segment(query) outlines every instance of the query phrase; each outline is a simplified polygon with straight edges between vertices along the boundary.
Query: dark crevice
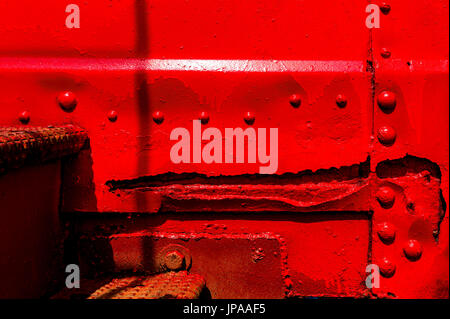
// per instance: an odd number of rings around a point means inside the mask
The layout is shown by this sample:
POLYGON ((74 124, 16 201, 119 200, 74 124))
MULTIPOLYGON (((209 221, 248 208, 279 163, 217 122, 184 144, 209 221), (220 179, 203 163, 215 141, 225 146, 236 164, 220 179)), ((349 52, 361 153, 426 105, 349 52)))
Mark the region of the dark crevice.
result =
POLYGON ((408 155, 402 158, 394 160, 388 160, 378 163, 376 169, 376 173, 378 178, 392 178, 404 176, 408 174, 416 174, 429 172, 427 174, 438 179, 441 179, 441 171, 439 165, 427 159, 408 155))
POLYGON ((338 181, 348 181, 356 179, 366 179, 369 177, 370 165, 370 157, 364 162, 348 166, 344 166, 339 168, 321 169, 314 172, 311 170, 307 170, 297 173, 289 173, 268 175, 254 174, 207 176, 206 174, 194 173, 176 173, 170 172, 156 175, 139 177, 134 179, 122 180, 112 180, 105 182, 111 191, 118 189, 131 189, 145 187, 155 187, 176 184, 188 185, 195 184, 222 185, 245 184, 273 184, 277 185, 292 184, 314 183, 338 181))

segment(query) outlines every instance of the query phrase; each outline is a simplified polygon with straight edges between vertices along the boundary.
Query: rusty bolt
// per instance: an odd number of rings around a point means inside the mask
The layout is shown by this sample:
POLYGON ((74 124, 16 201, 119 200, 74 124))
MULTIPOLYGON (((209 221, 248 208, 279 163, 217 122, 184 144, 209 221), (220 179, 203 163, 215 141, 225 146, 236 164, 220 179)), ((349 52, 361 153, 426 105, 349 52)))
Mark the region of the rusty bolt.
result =
POLYGON ((384 3, 381 4, 380 9, 383 14, 387 15, 390 11, 391 10, 391 6, 388 4, 384 2, 384 3))
POLYGON ((114 122, 117 120, 118 115, 116 111, 112 110, 111 110, 108 114, 107 116, 109 120, 109 121, 114 122))
POLYGON ((249 125, 252 125, 255 121, 255 116, 253 112, 246 112, 244 117, 244 121, 249 125))
POLYGON ((395 263, 394 265, 388 258, 384 257, 381 261, 378 266, 379 266, 380 272, 383 277, 388 278, 392 277, 395 273, 396 269, 395 263))
POLYGON ((386 112, 390 112, 393 111, 396 105, 396 94, 390 91, 383 91, 378 95, 377 100, 377 102, 379 106, 382 110, 386 112))
POLYGON ((417 240, 408 240, 403 249, 404 252, 406 257, 411 261, 416 261, 420 259, 422 254, 422 248, 420 244, 417 240))
POLYGON ((19 119, 22 124, 28 124, 30 120, 30 113, 28 111, 24 111, 19 114, 19 119))
POLYGON ((393 189, 389 187, 383 186, 384 187, 380 187, 376 194, 376 197, 378 201, 383 208, 389 208, 393 206, 395 199, 395 193, 393 189))
POLYGON ((164 114, 160 111, 155 111, 153 114, 153 119, 156 124, 161 124, 164 120, 164 114))
POLYGON ((60 93, 57 98, 59 104, 64 111, 68 112, 72 112, 75 108, 78 102, 76 96, 73 92, 67 91, 60 93))
POLYGON ((384 48, 382 48, 380 54, 383 58, 386 58, 384 59, 390 58, 391 54, 391 53, 388 49, 384 48))
POLYGON ((178 270, 182 269, 185 265, 185 258, 183 254, 181 252, 177 251, 170 251, 165 255, 164 259, 165 265, 169 270, 178 270))
POLYGON ((208 112, 203 111, 201 112, 200 113, 199 118, 202 124, 206 124, 208 123, 210 118, 209 119, 209 115, 208 112))
POLYGON ((290 103, 293 107, 298 108, 301 104, 301 99, 300 95, 296 94, 292 94, 290 97, 290 103))
POLYGON ((347 99, 344 95, 340 94, 338 96, 337 94, 336 100, 336 104, 339 106, 337 107, 344 108, 347 104, 347 99))
POLYGON ((396 139, 396 133, 394 129, 392 127, 388 126, 384 126, 379 128, 377 136, 380 143, 386 146, 390 146, 394 144, 396 139))
POLYGON ((387 222, 384 222, 378 226, 378 232, 377 232, 379 237, 382 242, 388 245, 393 243, 395 239, 396 232, 395 227, 391 224, 387 222))

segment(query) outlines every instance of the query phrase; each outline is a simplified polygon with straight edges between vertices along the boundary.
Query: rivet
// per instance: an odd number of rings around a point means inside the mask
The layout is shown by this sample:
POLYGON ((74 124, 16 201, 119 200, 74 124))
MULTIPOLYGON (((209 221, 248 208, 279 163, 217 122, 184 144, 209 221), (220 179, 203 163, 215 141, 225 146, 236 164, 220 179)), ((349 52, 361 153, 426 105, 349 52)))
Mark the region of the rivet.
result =
POLYGON ((290 97, 290 103, 293 107, 298 108, 301 104, 301 96, 297 94, 292 94, 290 97))
POLYGON ((378 231, 377 233, 380 239, 383 243, 388 245, 393 243, 395 239, 396 233, 395 227, 391 224, 387 222, 381 223, 383 224, 378 225, 378 231))
POLYGON ((200 119, 202 124, 206 124, 208 123, 210 118, 209 119, 209 114, 207 112, 203 111, 202 111, 199 116, 199 120, 200 119))
POLYGON ((244 121, 249 125, 252 125, 255 121, 255 116, 253 112, 246 112, 244 117, 244 121))
POLYGON ((405 245, 403 249, 404 253, 408 260, 412 261, 416 261, 420 259, 422 254, 422 247, 420 243, 416 240, 408 240, 405 245))
POLYGON ((156 124, 161 124, 164 120, 164 114, 160 111, 155 111, 153 114, 153 119, 156 124))
POLYGON ((384 186, 380 187, 376 194, 376 197, 378 201, 383 208, 388 208, 392 207, 395 201, 395 193, 392 188, 384 186))
POLYGON ((390 11, 391 10, 391 6, 388 4, 384 2, 384 3, 381 4, 380 9, 383 14, 387 15, 390 11))
POLYGON ((72 112, 75 108, 78 102, 76 96, 73 92, 69 91, 64 91, 59 94, 57 98, 59 104, 64 111, 68 112, 72 112))
POLYGON ((395 93, 388 91, 384 91, 380 93, 379 94, 377 98, 377 102, 379 106, 383 111, 388 112, 392 111, 395 108, 396 104, 396 97, 395 93))
POLYGON ((377 136, 380 143, 386 146, 390 146, 394 144, 396 139, 396 133, 394 129, 392 127, 388 126, 384 126, 379 128, 377 136))
POLYGON ((391 54, 391 53, 388 49, 384 48, 382 48, 380 53, 383 58, 386 58, 384 59, 390 58, 391 54))
POLYGON ((392 263, 388 258, 384 257, 384 259, 383 257, 378 265, 380 270, 381 275, 386 278, 390 278, 391 277, 395 274, 396 268, 395 264, 392 263))
POLYGON ((170 251, 165 255, 164 260, 165 266, 170 270, 178 270, 182 269, 185 265, 185 258, 183 254, 181 252, 177 251, 170 251))
POLYGON ((24 111, 19 114, 19 119, 22 124, 28 124, 30 120, 30 113, 28 111, 24 111))
POLYGON ((339 106, 337 107, 344 108, 347 104, 347 99, 344 95, 340 94, 338 96, 337 94, 336 100, 336 104, 339 106))
POLYGON ((111 110, 108 114, 107 116, 109 120, 109 121, 114 122, 117 120, 118 114, 115 110, 111 110))

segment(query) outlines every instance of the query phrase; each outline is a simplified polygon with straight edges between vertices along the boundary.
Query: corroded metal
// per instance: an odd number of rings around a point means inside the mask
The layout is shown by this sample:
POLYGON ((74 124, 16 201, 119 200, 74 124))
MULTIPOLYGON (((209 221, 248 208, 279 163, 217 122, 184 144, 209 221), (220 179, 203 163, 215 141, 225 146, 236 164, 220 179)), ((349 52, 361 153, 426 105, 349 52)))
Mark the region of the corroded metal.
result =
POLYGON ((84 145, 88 137, 86 131, 78 127, 71 125, 55 127, 0 127, 0 171, 4 171, 8 168, 15 168, 21 166, 27 162, 36 162, 40 163, 79 152, 84 145))
POLYGON ((171 272, 163 273, 151 276, 135 276, 117 279, 114 279, 91 294, 87 299, 198 299, 205 285, 205 281, 202 276, 195 274, 191 274, 185 271, 171 272))

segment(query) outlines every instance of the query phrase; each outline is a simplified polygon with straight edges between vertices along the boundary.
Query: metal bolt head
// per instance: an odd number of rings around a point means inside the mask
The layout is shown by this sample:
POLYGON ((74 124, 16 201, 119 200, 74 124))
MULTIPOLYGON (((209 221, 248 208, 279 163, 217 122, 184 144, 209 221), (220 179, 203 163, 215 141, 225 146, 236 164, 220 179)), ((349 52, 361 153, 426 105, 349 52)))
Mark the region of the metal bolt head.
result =
POLYGON ((208 112, 203 111, 201 112, 200 113, 199 118, 202 124, 206 124, 208 123, 210 118, 209 119, 209 115, 208 112))
POLYGON ((420 259, 422 254, 422 247, 420 243, 416 240, 408 240, 405 245, 403 249, 404 253, 408 260, 412 261, 416 261, 420 259))
POLYGON ((114 122, 116 121, 118 117, 118 113, 114 110, 111 110, 108 114, 107 116, 109 120, 109 121, 114 122))
POLYGON ((379 188, 376 194, 376 198, 380 204, 383 208, 388 208, 392 207, 395 201, 395 193, 393 189, 389 187, 384 186, 379 188))
POLYGON ((393 111, 396 105, 396 94, 390 91, 383 91, 378 95, 377 100, 377 102, 379 106, 383 111, 388 112, 393 111))
POLYGON ((380 9, 381 12, 386 15, 390 12, 391 8, 391 6, 385 2, 381 4, 380 9))
POLYGON ((244 117, 244 121, 249 125, 252 125, 255 121, 255 116, 253 112, 246 112, 244 117))
POLYGON ((166 254, 164 258, 165 266, 170 270, 178 270, 182 269, 185 265, 185 258, 183 254, 181 252, 177 251, 171 251, 166 254))
POLYGON ((391 224, 387 222, 381 223, 383 224, 378 225, 378 229, 377 233, 380 239, 383 243, 388 245, 393 243, 395 239, 396 232, 395 227, 391 224))
POLYGON ((153 119, 156 124, 161 124, 164 120, 164 116, 163 112, 159 111, 155 111, 153 114, 153 119))
POLYGON ((337 95, 336 99, 336 103, 338 107, 343 108, 347 105, 347 100, 346 96, 342 95, 344 94, 340 94, 338 95, 337 95))
POLYGON ((379 142, 385 146, 391 146, 395 143, 396 137, 396 133, 394 129, 392 127, 388 126, 383 126, 379 128, 377 136, 379 142))
POLYGON ((30 120, 30 113, 28 111, 24 111, 19 114, 19 119, 22 124, 28 124, 30 120))
POLYGON ((292 94, 290 97, 290 103, 293 107, 298 108, 301 104, 301 96, 298 94, 292 94))
POLYGON ((396 269, 396 265, 391 262, 387 257, 383 257, 385 258, 382 258, 378 265, 380 270, 381 275, 386 278, 388 278, 392 277, 395 273, 396 269))
POLYGON ((57 98, 59 104, 64 111, 68 112, 72 112, 75 108, 76 107, 78 102, 76 96, 73 92, 69 91, 64 91, 59 94, 57 98))
POLYGON ((390 58, 391 54, 391 52, 386 48, 382 48, 380 54, 382 57, 386 59, 390 58))

